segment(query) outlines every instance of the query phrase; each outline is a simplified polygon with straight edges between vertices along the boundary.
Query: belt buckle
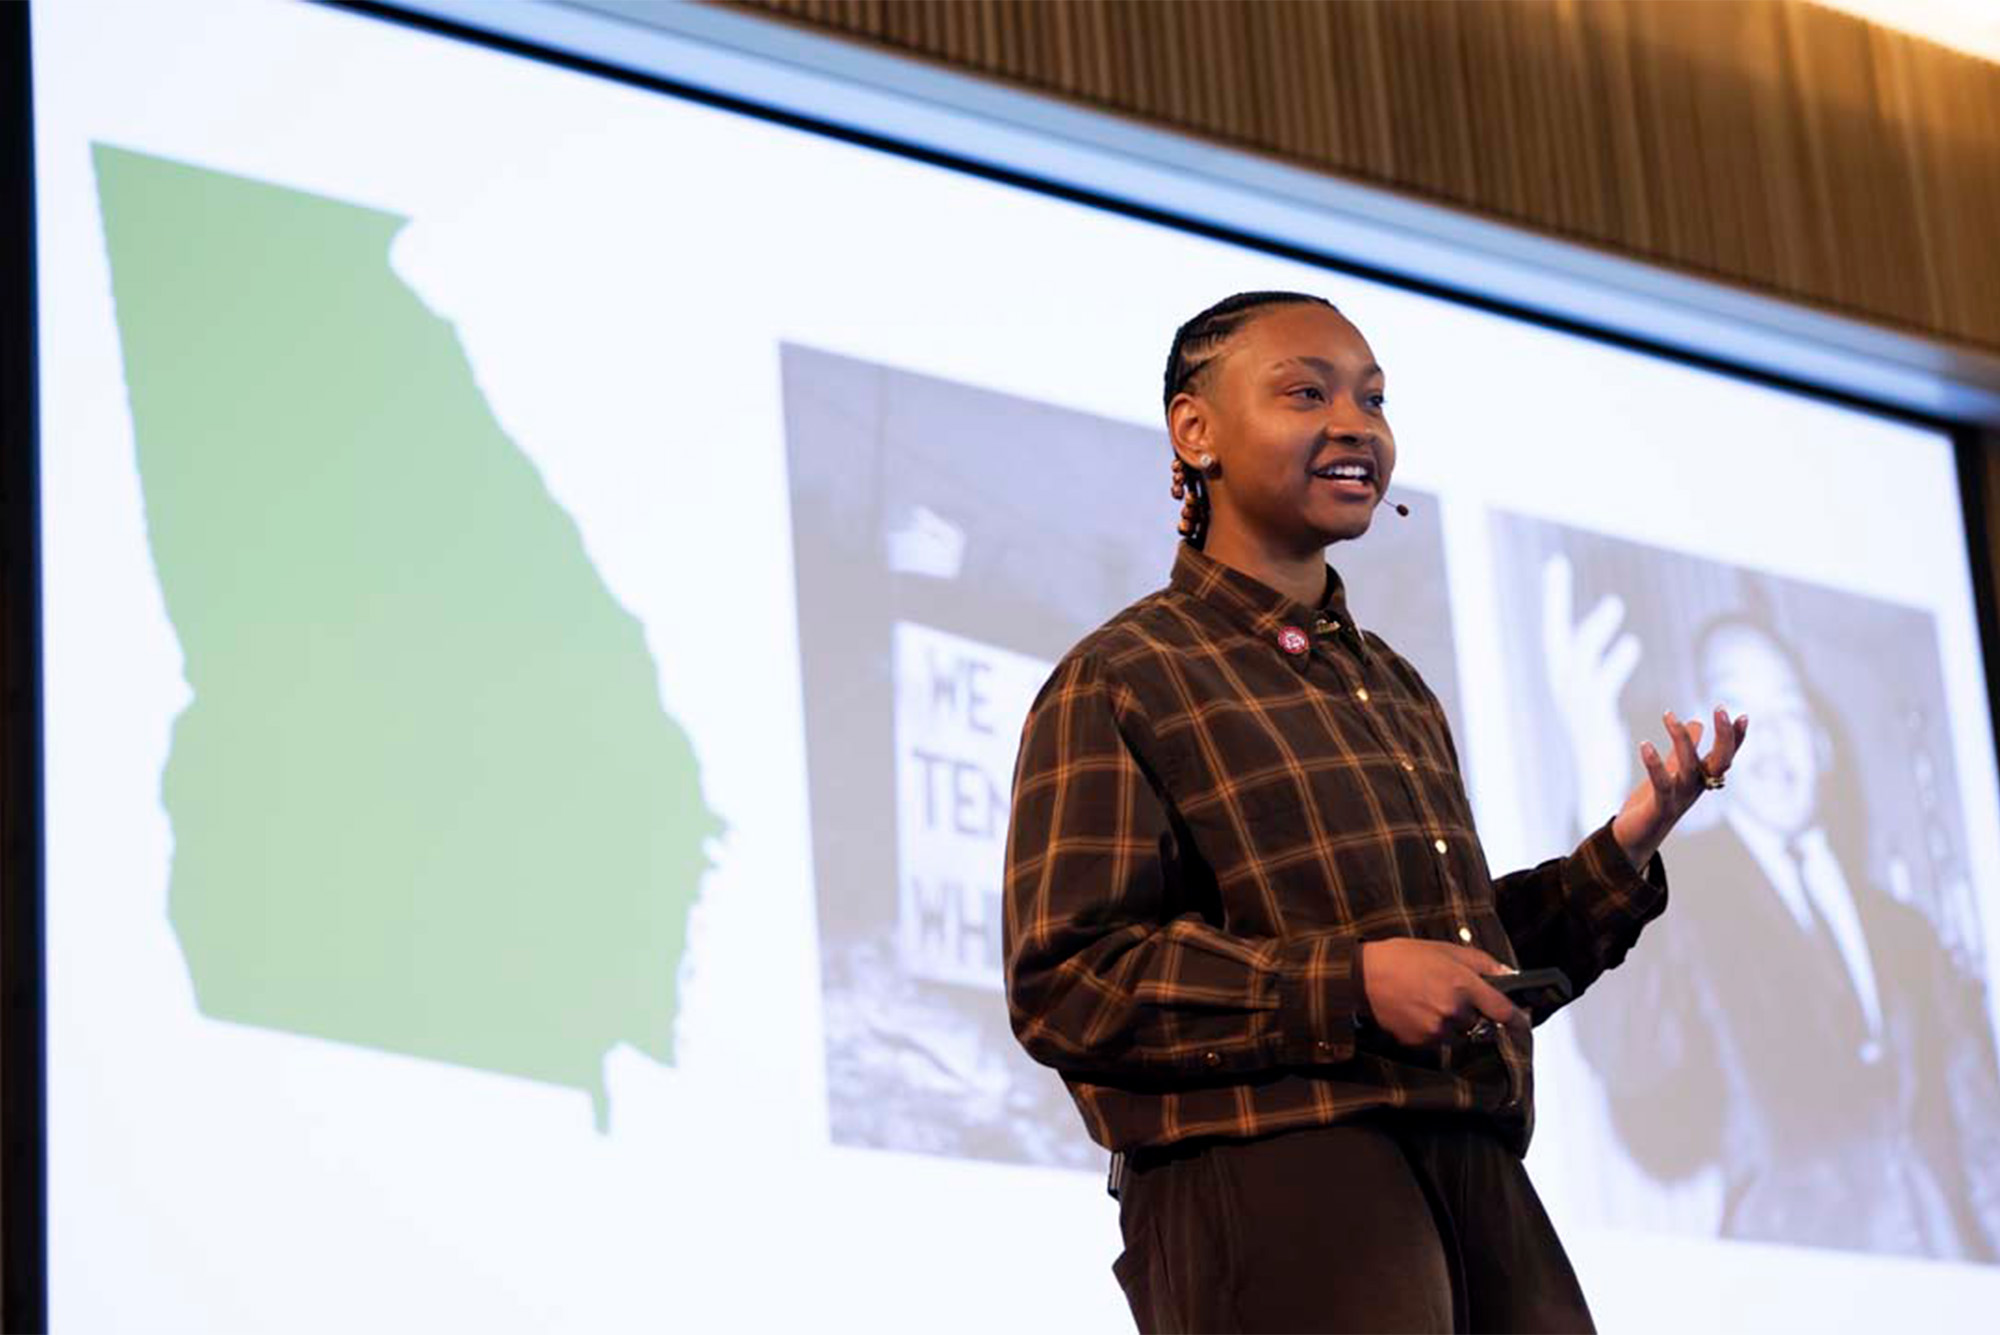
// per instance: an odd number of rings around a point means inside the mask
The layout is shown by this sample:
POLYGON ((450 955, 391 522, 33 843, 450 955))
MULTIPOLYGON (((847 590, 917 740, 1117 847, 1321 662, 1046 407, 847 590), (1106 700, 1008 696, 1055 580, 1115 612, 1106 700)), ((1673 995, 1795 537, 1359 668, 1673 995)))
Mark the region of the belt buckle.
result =
POLYGON ((1121 1200, 1121 1193, 1129 1180, 1129 1172, 1127 1158, 1123 1151, 1112 1152, 1110 1157, 1107 1180, 1107 1193, 1114 1200, 1121 1200))

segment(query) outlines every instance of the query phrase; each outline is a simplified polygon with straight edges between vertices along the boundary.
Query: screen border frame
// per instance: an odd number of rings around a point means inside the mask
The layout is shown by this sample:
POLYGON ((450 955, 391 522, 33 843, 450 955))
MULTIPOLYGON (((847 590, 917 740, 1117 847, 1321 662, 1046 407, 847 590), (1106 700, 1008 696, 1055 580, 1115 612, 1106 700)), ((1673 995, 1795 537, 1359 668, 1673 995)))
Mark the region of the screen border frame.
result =
POLYGON ((39 1331, 47 1329, 46 1094, 43 921, 44 878, 39 497, 39 370, 30 5, 0 5, 0 403, 0 605, 5 605, 0 644, 0 863, 0 1329, 39 1331))
MULTIPOLYGON (((2000 593, 1994 586, 1992 464, 2000 437, 2000 359, 1608 254, 801 28, 780 18, 697 3, 639 4, 632 0, 542 0, 499 7, 467 0, 313 2, 774 122, 1656 356, 1946 432, 1952 438, 1993 734, 2000 738, 2000 593)), ((23 1332, 48 1329, 41 554, 38 313, 31 3, 0 8, 0 231, 0 587, 5 629, 0 655, 0 1103, 0 1327, 23 1332)))

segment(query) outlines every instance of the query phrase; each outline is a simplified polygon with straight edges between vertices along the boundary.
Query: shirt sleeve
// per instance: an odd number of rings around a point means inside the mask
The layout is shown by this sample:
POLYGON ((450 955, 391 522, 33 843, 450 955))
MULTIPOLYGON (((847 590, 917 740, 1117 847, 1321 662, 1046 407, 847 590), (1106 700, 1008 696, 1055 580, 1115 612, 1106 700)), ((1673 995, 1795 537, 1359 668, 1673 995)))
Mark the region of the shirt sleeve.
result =
MULTIPOLYGON (((1493 883, 1496 910, 1521 968, 1555 967, 1564 970, 1576 997, 1607 970, 1618 965, 1637 941, 1643 927, 1667 907, 1668 889, 1663 856, 1656 850, 1643 868, 1634 868, 1612 832, 1612 817, 1585 837, 1572 852, 1496 878, 1493 883)), ((1421 677, 1411 673, 1439 719, 1455 773, 1464 787, 1463 773, 1442 705, 1421 677)))
POLYGON ((1613 835, 1609 818, 1570 853, 1494 879, 1496 908, 1522 968, 1559 967, 1566 973, 1577 996, 1601 975, 1624 960, 1646 924, 1665 910, 1667 887, 1663 858, 1656 851, 1643 870, 1634 868, 1613 835))
POLYGON ((1145 757, 1158 754, 1133 694, 1085 652, 1064 660, 1045 684, 1025 722, 1015 773, 1005 861, 1003 938, 1008 1006, 1014 1033, 1035 1060, 1078 1076, 1140 1077, 1175 1072, 1210 1074, 1343 1061, 1353 1055, 1355 1019, 1363 998, 1355 939, 1345 931, 1319 931, 1282 939, 1228 934, 1187 906, 1178 834, 1145 757))

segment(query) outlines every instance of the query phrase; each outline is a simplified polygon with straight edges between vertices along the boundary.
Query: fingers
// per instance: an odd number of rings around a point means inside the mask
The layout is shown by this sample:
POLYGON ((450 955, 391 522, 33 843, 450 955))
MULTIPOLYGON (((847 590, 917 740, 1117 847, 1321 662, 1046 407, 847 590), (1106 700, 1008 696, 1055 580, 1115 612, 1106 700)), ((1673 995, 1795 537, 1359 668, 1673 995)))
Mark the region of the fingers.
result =
POLYGON ((1708 757, 1708 772, 1719 775, 1727 771, 1747 731, 1748 720, 1747 715, 1740 716, 1732 722, 1725 707, 1718 705, 1714 711, 1716 726, 1713 745, 1708 757))
POLYGON ((1482 979, 1475 978, 1470 981, 1465 995, 1481 1015, 1497 1024, 1505 1025, 1519 1036, 1525 1036, 1530 1030, 1530 1016, 1507 997, 1482 979))
POLYGON ((1674 778, 1684 783, 1693 781, 1700 772, 1700 761, 1695 746, 1695 739, 1699 734, 1700 723, 1689 725, 1679 721, 1673 711, 1669 710, 1663 714, 1676 762, 1674 778))
POLYGON ((1624 601, 1615 595, 1604 595, 1587 615, 1575 627, 1575 638, 1579 654, 1585 662, 1594 663, 1602 659, 1625 614, 1624 601))
MULTIPOLYGON (((1531 1029, 1531 1017, 1508 997, 1485 980, 1485 976, 1519 972, 1484 951, 1472 946, 1453 947, 1453 954, 1468 966, 1472 973, 1462 980, 1459 1005, 1456 1009, 1455 1022, 1463 1033, 1482 1019, 1509 1028, 1518 1039, 1527 1039, 1531 1029)), ((1477 1037, 1477 1033, 1467 1033, 1467 1037, 1477 1037)))
POLYGON ((1671 791, 1671 780, 1663 760, 1650 740, 1643 740, 1639 748, 1639 755, 1649 780, 1656 794, 1666 795, 1671 791))
POLYGON ((1446 942, 1441 944, 1457 959, 1476 974, 1485 975, 1507 974, 1518 972, 1514 967, 1505 964, 1487 952, 1477 947, 1446 942))
POLYGON ((1650 742, 1641 743, 1640 756, 1655 791, 1666 796, 1703 775, 1721 776, 1727 770, 1747 732, 1749 716, 1743 715, 1731 720, 1725 708, 1717 706, 1714 712, 1715 730, 1709 756, 1701 758, 1697 748, 1705 727, 1704 722, 1693 720, 1682 723, 1670 709, 1663 716, 1674 755, 1674 764, 1670 769, 1650 742))
POLYGON ((1605 683, 1614 694, 1622 690, 1636 668, 1641 656, 1641 647, 1637 635, 1628 630, 1610 649, 1603 660, 1600 670, 1605 683))
POLYGON ((1737 745, 1737 738, 1734 726, 1726 709, 1718 705, 1714 712, 1715 727, 1707 768, 1709 773, 1719 775, 1725 772, 1733 759, 1737 745))

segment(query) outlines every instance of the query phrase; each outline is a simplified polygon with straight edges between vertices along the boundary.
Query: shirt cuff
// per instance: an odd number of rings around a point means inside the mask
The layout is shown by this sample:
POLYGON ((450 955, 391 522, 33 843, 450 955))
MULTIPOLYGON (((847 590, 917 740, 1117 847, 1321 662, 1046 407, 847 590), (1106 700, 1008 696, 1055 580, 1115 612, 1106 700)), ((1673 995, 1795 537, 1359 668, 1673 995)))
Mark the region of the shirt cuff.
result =
POLYGON ((1277 1023, 1280 1062, 1290 1065, 1316 1065, 1343 1062, 1354 1054, 1356 1021, 1367 1006, 1360 968, 1359 944, 1351 933, 1339 931, 1300 936, 1284 943, 1278 956, 1279 1000, 1277 1023))
POLYGON ((1658 916, 1666 907, 1668 886, 1662 854, 1657 848, 1643 868, 1635 868, 1613 834, 1613 819, 1608 819, 1585 839, 1578 849, 1586 876, 1605 892, 1603 902, 1642 922, 1658 916))

